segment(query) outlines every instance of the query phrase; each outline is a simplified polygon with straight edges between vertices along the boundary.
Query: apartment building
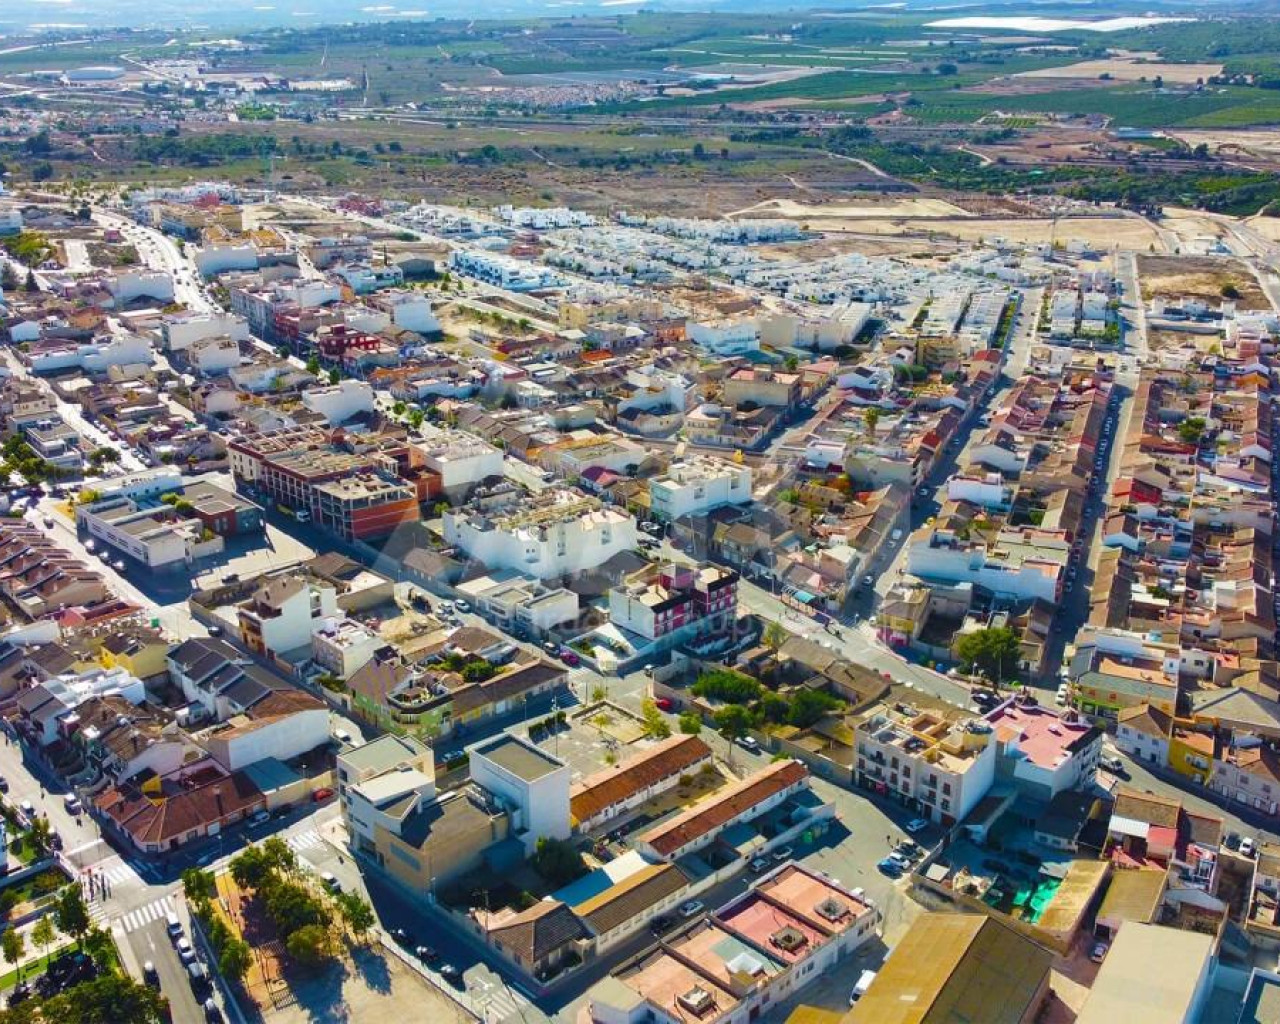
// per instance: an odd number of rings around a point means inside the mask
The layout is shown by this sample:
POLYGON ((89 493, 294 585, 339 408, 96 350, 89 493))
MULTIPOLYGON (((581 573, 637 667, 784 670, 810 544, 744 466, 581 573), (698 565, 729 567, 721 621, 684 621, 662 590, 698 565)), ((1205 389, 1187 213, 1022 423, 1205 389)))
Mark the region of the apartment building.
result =
POLYGON ((673 636, 683 639, 724 625, 726 614, 731 618, 736 608, 739 577, 733 570, 717 566, 689 566, 672 564, 663 567, 655 577, 611 589, 609 593, 610 620, 613 625, 651 641, 673 636))
POLYGON ((506 512, 487 514, 466 508, 448 510, 443 517, 445 542, 459 547, 491 569, 515 569, 540 579, 596 569, 621 552, 635 549, 638 537, 633 516, 576 491, 556 488, 531 499, 526 507, 506 512))
POLYGON ((420 520, 420 510, 417 493, 409 484, 373 473, 358 473, 316 484, 313 490, 312 517, 317 525, 346 540, 367 540, 386 536, 402 526, 420 520))
POLYGON ((950 584, 967 583, 983 587, 999 596, 1023 600, 1039 599, 1053 603, 1058 602, 1072 546, 1062 532, 1029 528, 1004 527, 991 539, 965 539, 949 529, 926 526, 917 531, 909 541, 907 571, 924 580, 936 580, 950 584))
POLYGON ((1036 800, 1049 801, 1064 791, 1084 788, 1092 782, 1101 753, 1104 732, 1073 710, 1059 712, 1029 701, 1014 698, 989 713, 985 718, 996 736, 998 752, 997 778, 1036 800))
POLYGON ((753 499, 751 469, 747 466, 708 456, 695 456, 673 464, 666 473, 649 480, 651 512, 660 522, 672 522, 686 516, 702 514, 725 505, 750 503, 753 499))
POLYGON ((95 539, 126 554, 152 569, 186 568, 202 558, 221 553, 225 544, 223 537, 215 533, 198 518, 183 518, 174 506, 151 499, 136 500, 124 497, 110 497, 75 506, 76 521, 95 539))
POLYGON ((458 431, 449 433, 443 439, 425 442, 419 446, 425 466, 440 476, 442 486, 446 493, 456 495, 488 478, 503 476, 504 456, 501 450, 470 433, 458 431))
POLYGON ((238 610, 239 640, 250 650, 261 655, 278 655, 309 647, 317 623, 337 616, 338 612, 335 589, 298 574, 290 574, 273 578, 262 584, 238 610))
POLYGON ((964 819, 995 782, 997 751, 992 725, 979 719, 949 720, 936 713, 881 704, 862 715, 854 724, 854 740, 857 756, 854 779, 861 788, 892 797, 911 809, 947 827, 964 819))
POLYGON ((311 642, 312 659, 324 670, 344 682, 373 658, 375 653, 388 643, 375 632, 356 620, 346 617, 337 617, 314 624, 311 642))

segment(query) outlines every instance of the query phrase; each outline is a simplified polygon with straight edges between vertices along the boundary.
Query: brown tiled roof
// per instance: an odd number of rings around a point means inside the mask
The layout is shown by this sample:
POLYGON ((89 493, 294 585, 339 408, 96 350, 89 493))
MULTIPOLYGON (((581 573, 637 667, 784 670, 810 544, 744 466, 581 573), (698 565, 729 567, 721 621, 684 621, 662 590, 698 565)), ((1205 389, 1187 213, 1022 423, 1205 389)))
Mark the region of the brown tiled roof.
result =
POLYGON ((715 829, 730 823, 767 799, 808 777, 808 768, 797 760, 787 760, 770 765, 726 790, 708 798, 676 817, 644 834, 641 838, 662 856, 670 856, 715 829))
POLYGON ((320 710, 326 707, 324 702, 310 694, 300 690, 274 690, 246 710, 245 714, 255 719, 271 718, 290 715, 301 711, 320 710))
POLYGON ((1117 717, 1118 723, 1125 725, 1137 731, 1157 738, 1168 739, 1173 720, 1172 716, 1161 710, 1148 704, 1142 704, 1133 707, 1121 709, 1117 717))
POLYGON ((130 834, 138 844, 167 844, 170 840, 183 838, 189 832, 249 810, 263 802, 263 795, 244 772, 236 772, 190 789, 181 789, 168 795, 152 797, 131 786, 109 788, 95 799, 96 806, 111 817, 120 828, 130 834))
POLYGON ((1123 817, 1162 827, 1177 828, 1181 806, 1180 801, 1122 789, 1116 799, 1113 814, 1123 817))
POLYGON ((678 892, 689 884, 689 879, 681 869, 671 864, 659 864, 646 867, 576 907, 576 914, 598 934, 608 932, 678 892))
POLYGON ((492 928, 490 932, 491 937, 502 942, 504 948, 513 952, 527 965, 533 964, 571 942, 588 936, 588 932, 577 916, 564 904, 556 900, 542 900, 530 908, 492 928))
POLYGON ((711 755, 711 750, 704 741, 693 735, 676 735, 640 752, 616 766, 591 776, 574 786, 571 796, 571 815, 579 822, 591 819, 607 808, 619 803, 664 780, 679 775, 711 755))

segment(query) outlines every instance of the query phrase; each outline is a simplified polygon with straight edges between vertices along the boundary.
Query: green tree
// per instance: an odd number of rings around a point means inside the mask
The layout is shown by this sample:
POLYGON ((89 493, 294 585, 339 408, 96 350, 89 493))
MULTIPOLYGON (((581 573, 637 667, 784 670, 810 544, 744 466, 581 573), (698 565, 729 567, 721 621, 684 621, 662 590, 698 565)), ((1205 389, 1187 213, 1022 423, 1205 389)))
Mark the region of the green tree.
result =
POLYGON ((762 639, 764 644, 775 652, 785 643, 789 635, 787 630, 779 621, 770 621, 763 631, 762 639))
POLYGON ((287 952, 301 964, 308 967, 317 967, 331 956, 331 942, 329 932, 323 927, 317 924, 303 926, 288 935, 285 944, 287 952))
POLYGON ((678 721, 679 731, 684 734, 691 735, 698 735, 702 730, 702 721, 700 716, 696 712, 688 711, 680 714, 678 721))
POLYGON ((14 927, 8 927, 0 937, 0 954, 6 963, 12 964, 18 968, 18 977, 21 978, 21 969, 19 965, 19 961, 25 952, 25 942, 23 934, 14 927))
POLYGON ((671 728, 652 698, 645 698, 642 702, 641 710, 644 722, 645 734, 651 738, 662 739, 671 736, 671 728))
POLYGON ((961 637, 956 644, 956 651, 961 660, 971 667, 976 667, 998 682, 1016 677, 1021 653, 1020 641, 1016 632, 1007 626, 976 630, 961 637))
POLYGON ((748 709, 738 704, 729 704, 713 713, 713 721, 718 731, 731 745, 746 735, 753 723, 753 718, 748 709))
POLYGON ((182 871, 181 878, 185 896, 189 902, 196 906, 209 906, 216 894, 215 880, 212 873, 193 867, 182 871))
POLYGON ((52 918, 48 915, 44 915, 37 922, 31 933, 31 941, 41 949, 42 954, 47 958, 49 949, 56 939, 56 931, 52 918))
POLYGON ((306 370, 313 375, 319 375, 321 368, 319 359, 313 356, 306 361, 306 370))
POLYGON ((740 673, 727 669, 712 669, 701 674, 690 690, 696 696, 732 704, 748 704, 757 699, 762 688, 758 682, 740 673))
POLYGON ((107 973, 91 981, 74 986, 61 994, 42 1001, 33 999, 0 1014, 0 1024, 45 1024, 55 1021, 59 1024, 112 1024, 126 1021, 130 1024, 161 1024, 171 1019, 168 1000, 158 992, 123 975, 107 973))
POLYGON ((566 841, 542 836, 537 842, 535 853, 529 862, 554 890, 568 884, 586 872, 586 866, 581 855, 573 845, 566 841))
POLYGON ((331 368, 328 373, 328 381, 330 385, 338 385, 340 378, 340 371, 336 368, 331 368))
POLYGON ((759 713, 764 720, 775 723, 782 723, 787 721, 791 710, 791 705, 784 697, 772 691, 765 691, 761 696, 758 707, 759 713))
POLYGON ((252 963, 252 950, 248 943, 241 939, 231 939, 224 946, 219 956, 218 965, 219 972, 230 981, 238 981, 244 977, 252 963))
POLYGON ((54 904, 54 917, 57 928, 62 932, 76 939, 78 945, 83 948, 84 937, 89 933, 92 923, 88 908, 78 887, 70 886, 63 891, 54 904))
POLYGON ((306 886, 288 879, 273 878, 272 882, 263 890, 267 912, 281 934, 288 935, 302 928, 310 926, 328 926, 331 916, 328 908, 316 898, 306 886))
POLYGON ((788 716, 788 723, 801 729, 810 727, 830 712, 842 706, 842 702, 833 696, 823 691, 805 688, 796 692, 792 699, 788 716))
POLYGON ((376 917, 370 904, 357 893, 352 891, 344 891, 337 896, 337 903, 340 915, 350 930, 362 939, 376 925, 376 917))
POLYGON ((866 408, 863 414, 863 420, 868 434, 874 434, 878 423, 881 417, 881 410, 877 407, 871 406, 866 408))

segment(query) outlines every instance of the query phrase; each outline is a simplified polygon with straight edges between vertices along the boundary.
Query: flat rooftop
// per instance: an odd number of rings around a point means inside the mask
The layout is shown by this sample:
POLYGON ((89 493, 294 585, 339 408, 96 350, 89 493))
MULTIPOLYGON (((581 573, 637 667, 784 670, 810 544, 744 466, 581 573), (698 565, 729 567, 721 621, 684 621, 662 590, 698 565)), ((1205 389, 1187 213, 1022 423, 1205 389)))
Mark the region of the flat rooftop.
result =
POLYGON ((526 782, 533 782, 564 767, 563 763, 530 744, 510 735, 503 735, 491 740, 482 742, 471 748, 472 752, 481 756, 526 782))

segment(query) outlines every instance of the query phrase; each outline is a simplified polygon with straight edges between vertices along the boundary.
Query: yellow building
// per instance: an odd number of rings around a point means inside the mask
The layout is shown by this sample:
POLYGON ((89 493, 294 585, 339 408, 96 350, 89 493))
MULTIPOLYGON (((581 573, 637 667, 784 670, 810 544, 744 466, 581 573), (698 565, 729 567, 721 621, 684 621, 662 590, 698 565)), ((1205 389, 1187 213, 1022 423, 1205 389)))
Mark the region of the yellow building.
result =
POLYGON ((98 652, 98 663, 106 669, 121 667, 137 678, 143 680, 165 673, 167 669, 166 658, 171 645, 159 632, 148 630, 138 630, 121 634, 111 634, 104 637, 98 652))
POLYGON ((1214 741, 1212 736, 1196 731, 1188 726, 1175 723, 1169 741, 1168 763, 1170 768, 1179 774, 1192 779, 1199 784, 1205 784, 1209 778, 1214 758, 1214 741))

